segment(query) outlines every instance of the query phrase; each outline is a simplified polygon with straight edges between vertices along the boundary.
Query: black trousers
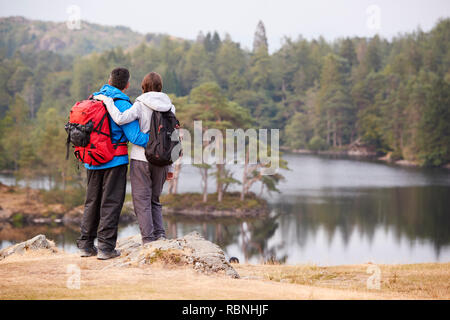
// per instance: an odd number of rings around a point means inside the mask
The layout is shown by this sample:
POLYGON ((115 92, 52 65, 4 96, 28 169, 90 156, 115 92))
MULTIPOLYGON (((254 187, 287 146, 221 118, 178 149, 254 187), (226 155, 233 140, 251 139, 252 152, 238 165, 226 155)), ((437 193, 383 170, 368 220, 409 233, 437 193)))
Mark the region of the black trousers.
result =
POLYGON ((116 245, 119 219, 123 205, 126 191, 126 185, 127 165, 120 165, 122 166, 99 170, 87 170, 87 188, 85 206, 81 224, 81 234, 77 241, 78 248, 85 249, 93 246, 95 238, 98 238, 98 249, 104 251, 110 251, 114 249, 116 245))

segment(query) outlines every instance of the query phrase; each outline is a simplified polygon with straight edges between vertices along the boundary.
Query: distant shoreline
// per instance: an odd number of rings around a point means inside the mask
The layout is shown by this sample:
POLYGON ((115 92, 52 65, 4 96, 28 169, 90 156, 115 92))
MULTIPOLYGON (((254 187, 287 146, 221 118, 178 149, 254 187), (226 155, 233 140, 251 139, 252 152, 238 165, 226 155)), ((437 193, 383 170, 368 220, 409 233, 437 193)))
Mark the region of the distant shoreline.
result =
MULTIPOLYGON (((390 154, 388 154, 381 156, 375 152, 365 150, 361 150, 345 148, 337 150, 318 150, 318 151, 307 149, 294 149, 281 146, 280 150, 296 154, 315 155, 331 156, 344 157, 349 157, 354 159, 358 159, 375 160, 389 164, 397 165, 400 166, 405 167, 426 168, 417 162, 403 159, 399 160, 392 160, 390 154)), ((445 164, 436 168, 450 169, 450 163, 445 164)))

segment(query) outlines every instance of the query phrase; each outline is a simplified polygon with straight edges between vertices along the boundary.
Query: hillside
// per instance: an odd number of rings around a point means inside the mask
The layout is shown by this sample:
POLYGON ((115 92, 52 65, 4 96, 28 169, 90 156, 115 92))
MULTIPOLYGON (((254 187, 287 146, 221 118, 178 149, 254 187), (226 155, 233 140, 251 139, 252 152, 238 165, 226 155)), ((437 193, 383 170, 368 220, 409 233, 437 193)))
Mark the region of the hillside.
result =
POLYGON ((8 57, 12 56, 16 50, 27 51, 50 51, 61 54, 82 55, 88 54, 94 52, 100 52, 120 46, 124 48, 132 47, 144 42, 149 43, 158 44, 163 35, 149 33, 145 35, 132 31, 130 28, 122 26, 103 26, 85 21, 81 21, 81 30, 69 30, 65 22, 51 22, 32 20, 27 19, 23 17, 7 17, 5 18, 0 18, 0 52, 8 57))

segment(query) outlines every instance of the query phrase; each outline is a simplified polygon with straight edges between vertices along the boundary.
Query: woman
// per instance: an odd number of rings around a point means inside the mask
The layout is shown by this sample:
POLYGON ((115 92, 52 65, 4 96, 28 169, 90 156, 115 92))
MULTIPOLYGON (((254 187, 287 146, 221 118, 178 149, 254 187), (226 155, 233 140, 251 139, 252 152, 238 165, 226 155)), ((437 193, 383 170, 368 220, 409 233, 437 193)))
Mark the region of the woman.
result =
MULTIPOLYGON (((130 156, 130 174, 133 204, 140 228, 143 244, 160 239, 165 239, 165 232, 162 217, 162 206, 159 201, 159 197, 162 191, 165 180, 171 180, 173 176, 172 166, 160 167, 149 164, 145 156, 145 148, 133 144, 130 156)), ((158 73, 152 72, 145 76, 141 83, 142 93, 135 101, 132 107, 124 112, 121 112, 115 107, 113 99, 103 96, 96 96, 93 98, 103 100, 113 121, 119 125, 122 125, 138 119, 141 131, 145 133, 149 132, 152 113, 154 110, 162 112, 171 111, 175 114, 175 108, 166 94, 161 92, 163 84, 161 76, 158 73)))

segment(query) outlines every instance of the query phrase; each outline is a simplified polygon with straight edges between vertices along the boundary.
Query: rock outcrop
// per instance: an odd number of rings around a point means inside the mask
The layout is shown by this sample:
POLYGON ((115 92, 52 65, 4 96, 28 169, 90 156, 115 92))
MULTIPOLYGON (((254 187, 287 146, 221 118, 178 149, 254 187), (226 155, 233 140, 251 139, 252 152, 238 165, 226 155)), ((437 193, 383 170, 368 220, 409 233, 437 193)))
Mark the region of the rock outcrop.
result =
POLYGON ((167 240, 159 240, 143 245, 142 244, 140 235, 132 236, 118 241, 117 247, 121 252, 121 257, 116 259, 109 265, 105 268, 116 267, 122 267, 151 264, 160 262, 164 264, 181 266, 186 265, 192 266, 196 271, 207 274, 222 273, 232 278, 239 278, 239 275, 226 259, 224 253, 220 247, 213 243, 205 239, 197 232, 193 232, 181 238, 167 240))
POLYGON ((58 251, 53 241, 47 240, 46 236, 41 234, 31 239, 11 246, 4 249, 0 250, 0 261, 11 255, 16 254, 23 254, 28 251, 42 250, 47 250, 53 253, 55 253, 58 251))
MULTIPOLYGON (((240 278, 240 276, 226 259, 223 250, 217 245, 205 239, 197 232, 193 232, 180 238, 159 240, 143 245, 139 234, 118 241, 117 247, 121 252, 121 256, 106 263, 104 269, 115 267, 140 266, 155 264, 162 264, 167 267, 176 266, 190 266, 195 270, 201 273, 208 274, 224 274, 232 278, 240 278)), ((20 255, 30 251, 44 250, 51 253, 59 252, 54 243, 41 234, 31 239, 0 250, 0 261, 9 256, 17 254, 20 255)))

